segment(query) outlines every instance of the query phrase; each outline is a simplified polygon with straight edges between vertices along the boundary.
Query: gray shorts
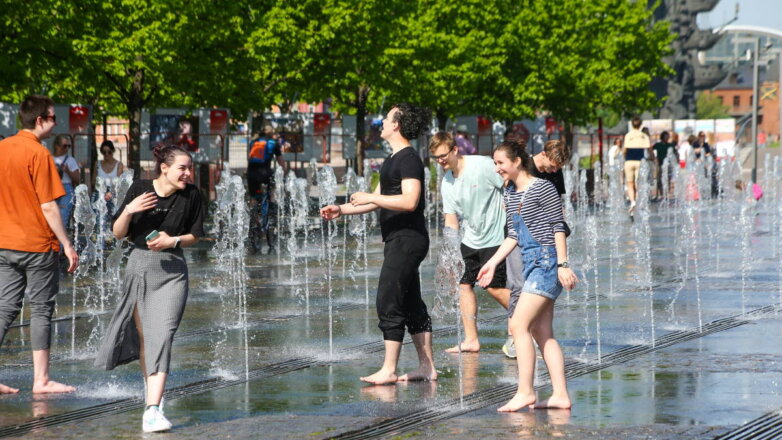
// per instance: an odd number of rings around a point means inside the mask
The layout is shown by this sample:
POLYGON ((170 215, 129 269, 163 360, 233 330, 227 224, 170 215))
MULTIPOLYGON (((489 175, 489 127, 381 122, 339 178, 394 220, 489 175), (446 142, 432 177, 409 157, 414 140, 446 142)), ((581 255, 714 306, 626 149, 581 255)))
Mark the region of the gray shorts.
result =
POLYGON ((58 260, 58 253, 53 251, 42 253, 0 249, 0 345, 9 327, 18 315, 21 309, 25 290, 29 288, 28 299, 31 312, 30 324, 31 338, 31 345, 33 350, 44 350, 50 348, 51 334, 51 318, 53 313, 59 285, 58 260))

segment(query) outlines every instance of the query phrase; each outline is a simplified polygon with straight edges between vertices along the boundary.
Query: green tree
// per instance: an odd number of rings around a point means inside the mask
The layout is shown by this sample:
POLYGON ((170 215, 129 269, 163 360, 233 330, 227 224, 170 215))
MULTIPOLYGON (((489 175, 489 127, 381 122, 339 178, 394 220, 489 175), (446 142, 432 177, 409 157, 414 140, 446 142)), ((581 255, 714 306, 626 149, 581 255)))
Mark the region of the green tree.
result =
POLYGON ((288 18, 301 10, 301 6, 287 7, 283 1, 175 0, 115 0, 53 1, 33 0, 26 2, 6 1, 4 22, 14 25, 2 33, 0 44, 9 62, 0 67, 0 98, 16 100, 30 92, 46 93, 57 99, 97 104, 110 112, 125 113, 130 123, 129 167, 137 167, 140 159, 141 109, 176 106, 228 106, 239 116, 251 109, 267 107, 292 87, 285 83, 306 67, 301 58, 297 40, 282 45, 282 37, 267 40, 265 32, 271 28, 292 36, 288 18))
POLYGON ((519 10, 502 41, 504 46, 511 48, 505 70, 514 100, 509 105, 501 108, 505 117, 515 117, 534 111, 547 111, 567 126, 593 121, 599 108, 622 113, 638 112, 658 107, 659 103, 649 88, 652 78, 669 72, 661 59, 668 51, 671 36, 664 22, 652 24, 651 13, 644 2, 632 2, 625 0, 607 0, 599 2, 585 2, 578 0, 527 0, 519 10))
POLYGON ((313 62, 313 67, 309 72, 313 82, 318 83, 320 95, 334 97, 336 109, 356 114, 357 164, 360 173, 363 167, 363 140, 365 136, 364 121, 369 107, 379 108, 379 104, 404 67, 396 64, 397 59, 394 55, 405 37, 403 24, 406 17, 417 11, 410 3, 403 0, 322 0, 319 5, 327 22, 322 31, 327 38, 321 42, 324 46, 319 58, 313 62))
POLYGON ((712 119, 729 118, 730 117, 729 107, 723 104, 720 98, 708 92, 698 92, 696 99, 696 119, 712 119))

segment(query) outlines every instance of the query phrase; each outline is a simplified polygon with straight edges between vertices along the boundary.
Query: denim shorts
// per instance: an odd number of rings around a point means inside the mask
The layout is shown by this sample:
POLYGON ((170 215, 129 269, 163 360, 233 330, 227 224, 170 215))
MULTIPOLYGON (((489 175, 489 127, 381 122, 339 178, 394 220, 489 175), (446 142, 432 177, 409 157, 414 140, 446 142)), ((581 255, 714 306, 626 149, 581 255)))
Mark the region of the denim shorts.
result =
POLYGON ((524 265, 523 273, 524 281, 522 292, 535 294, 543 296, 552 300, 556 300, 561 293, 563 288, 558 279, 557 256, 555 247, 551 246, 542 246, 522 251, 522 257, 524 265))

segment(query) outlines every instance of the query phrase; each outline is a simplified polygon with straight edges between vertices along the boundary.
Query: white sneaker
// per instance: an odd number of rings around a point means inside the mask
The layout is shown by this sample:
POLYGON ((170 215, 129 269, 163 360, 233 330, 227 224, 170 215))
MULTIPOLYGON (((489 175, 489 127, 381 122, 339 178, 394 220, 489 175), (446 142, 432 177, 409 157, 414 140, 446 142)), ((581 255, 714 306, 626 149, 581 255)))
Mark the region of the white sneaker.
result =
POLYGON ((516 353, 514 341, 512 336, 508 334, 508 337, 502 348, 502 350, 506 357, 512 359, 516 359, 516 353))
POLYGON ((163 414, 157 406, 152 406, 144 411, 142 427, 143 432, 156 432, 167 431, 171 429, 172 425, 163 414))

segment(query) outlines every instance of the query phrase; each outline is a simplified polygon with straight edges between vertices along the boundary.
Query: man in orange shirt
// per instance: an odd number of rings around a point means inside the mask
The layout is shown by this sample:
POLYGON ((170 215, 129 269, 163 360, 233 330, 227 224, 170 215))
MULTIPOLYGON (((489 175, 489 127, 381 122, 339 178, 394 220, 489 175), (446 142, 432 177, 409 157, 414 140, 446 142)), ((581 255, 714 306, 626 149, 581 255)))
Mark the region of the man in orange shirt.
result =
MULTIPOLYGON (((15 135, 0 142, 0 345, 10 325, 19 314, 25 290, 29 288, 28 299, 31 311, 30 323, 34 370, 33 393, 57 393, 75 391, 74 387, 49 380, 49 352, 51 336, 51 321, 59 282, 58 257, 61 243, 69 264, 68 272, 72 272, 78 267, 78 256, 65 231, 56 199, 66 194, 52 157, 39 140, 49 137, 56 123, 53 101, 47 97, 33 95, 25 98, 20 107, 22 130, 15 135)), ((0 384, 0 394, 18 392, 18 389, 0 384)))

